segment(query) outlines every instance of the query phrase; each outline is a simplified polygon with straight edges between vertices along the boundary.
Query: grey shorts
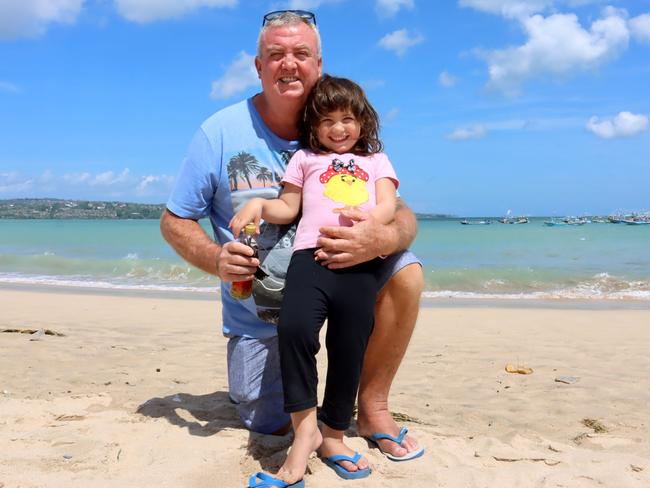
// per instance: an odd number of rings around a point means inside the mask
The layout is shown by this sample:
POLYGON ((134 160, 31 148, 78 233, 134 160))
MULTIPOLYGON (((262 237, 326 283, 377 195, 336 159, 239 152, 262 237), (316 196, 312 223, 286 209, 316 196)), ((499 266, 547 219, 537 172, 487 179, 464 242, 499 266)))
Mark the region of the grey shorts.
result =
MULTIPOLYGON (((229 338, 227 356, 230 399, 236 406, 241 420, 249 430, 265 434, 270 434, 282 429, 291 419, 284 411, 284 405, 277 336, 264 339, 241 337, 229 338)), ((383 265, 378 268, 377 275, 380 289, 396 273, 407 265, 416 263, 421 264, 418 258, 409 250, 386 257, 383 265)))

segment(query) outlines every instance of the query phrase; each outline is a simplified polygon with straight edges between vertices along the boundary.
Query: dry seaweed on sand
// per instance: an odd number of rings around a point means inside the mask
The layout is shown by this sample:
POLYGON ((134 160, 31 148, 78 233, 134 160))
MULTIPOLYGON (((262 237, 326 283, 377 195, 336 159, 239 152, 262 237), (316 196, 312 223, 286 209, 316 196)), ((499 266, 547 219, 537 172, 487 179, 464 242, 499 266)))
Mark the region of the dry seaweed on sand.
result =
MULTIPOLYGON (((607 427, 599 421, 595 419, 584 418, 581 422, 583 425, 591 429, 593 429, 594 433, 607 433, 608 431, 607 427)), ((591 437, 590 433, 582 432, 572 439, 575 444, 579 445, 587 438, 591 437)))
POLYGON ((595 433, 604 433, 608 432, 608 429, 599 421, 595 419, 592 419, 586 418, 582 420, 582 424, 587 427, 593 429, 595 433))
POLYGON ((589 434, 585 432, 579 434, 571 440, 577 445, 581 445, 584 439, 589 438, 589 434))
POLYGON ((4 329, 0 329, 0 333, 13 333, 30 334, 34 334, 42 330, 43 330, 43 334, 48 335, 54 336, 65 337, 65 334, 50 329, 37 329, 9 328, 4 329))

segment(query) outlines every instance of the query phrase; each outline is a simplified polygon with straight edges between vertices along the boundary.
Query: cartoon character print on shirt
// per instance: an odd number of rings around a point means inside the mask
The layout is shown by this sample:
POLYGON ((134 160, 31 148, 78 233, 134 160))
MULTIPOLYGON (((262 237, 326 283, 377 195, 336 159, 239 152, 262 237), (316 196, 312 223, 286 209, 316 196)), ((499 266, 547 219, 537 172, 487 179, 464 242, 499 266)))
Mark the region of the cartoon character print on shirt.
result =
POLYGON ((320 175, 320 182, 325 184, 324 195, 335 202, 341 203, 346 207, 354 207, 368 202, 369 196, 366 185, 370 175, 355 163, 354 159, 350 159, 345 163, 336 157, 325 172, 320 175))

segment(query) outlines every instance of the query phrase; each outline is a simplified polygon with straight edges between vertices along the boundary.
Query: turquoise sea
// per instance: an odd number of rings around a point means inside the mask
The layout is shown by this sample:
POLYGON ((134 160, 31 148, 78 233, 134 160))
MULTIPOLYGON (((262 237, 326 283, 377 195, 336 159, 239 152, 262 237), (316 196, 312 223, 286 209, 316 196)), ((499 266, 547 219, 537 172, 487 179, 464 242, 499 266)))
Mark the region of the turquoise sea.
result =
MULTIPOLYGON (((419 233, 412 250, 423 260, 427 285, 425 296, 433 298, 440 297, 507 299, 628 299, 650 301, 650 225, 636 226, 596 223, 581 226, 545 227, 541 218, 522 225, 493 224, 484 226, 459 225, 459 220, 423 220, 419 222, 419 233)), ((131 290, 147 290, 195 293, 216 291, 220 285, 217 279, 206 275, 183 262, 160 237, 157 220, 0 220, 0 283, 131 290)))

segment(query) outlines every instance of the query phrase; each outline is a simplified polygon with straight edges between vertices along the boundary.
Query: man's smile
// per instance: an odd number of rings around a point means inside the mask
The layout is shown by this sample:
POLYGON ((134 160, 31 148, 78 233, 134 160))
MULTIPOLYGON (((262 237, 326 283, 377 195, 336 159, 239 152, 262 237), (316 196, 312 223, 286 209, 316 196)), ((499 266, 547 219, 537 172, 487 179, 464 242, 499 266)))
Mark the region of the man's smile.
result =
POLYGON ((282 76, 284 77, 280 77, 278 81, 281 83, 286 84, 287 84, 299 81, 299 78, 295 76, 282 76))

